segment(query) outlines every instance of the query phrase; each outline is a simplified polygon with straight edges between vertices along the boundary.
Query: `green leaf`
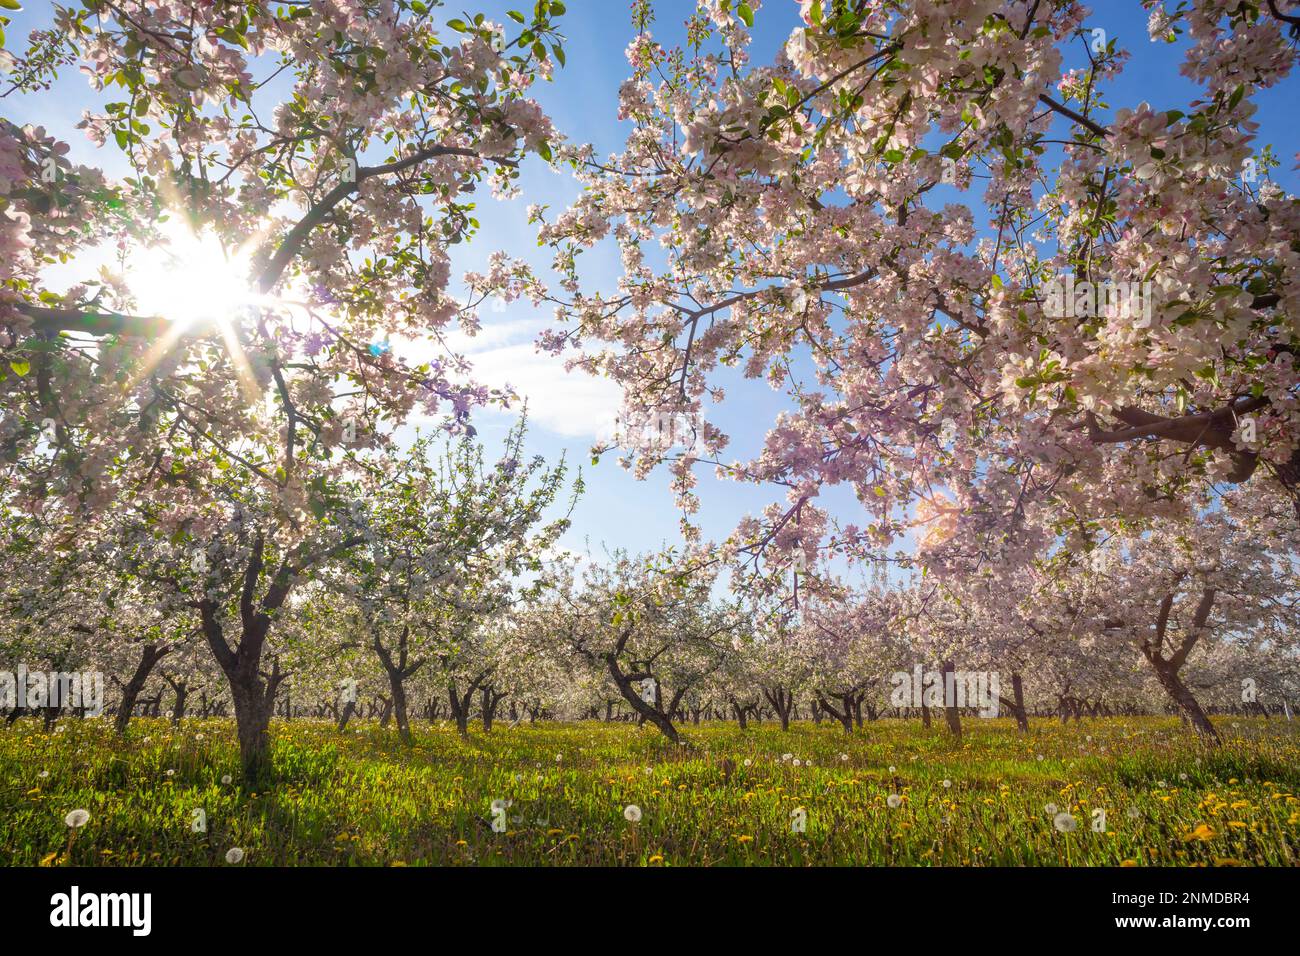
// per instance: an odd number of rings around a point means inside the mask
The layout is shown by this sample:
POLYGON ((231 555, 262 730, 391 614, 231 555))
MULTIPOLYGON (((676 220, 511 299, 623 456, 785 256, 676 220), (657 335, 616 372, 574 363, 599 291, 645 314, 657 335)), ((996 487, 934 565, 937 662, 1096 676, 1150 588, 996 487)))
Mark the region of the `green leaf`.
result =
POLYGON ((23 377, 27 375, 31 368, 30 363, 24 360, 14 360, 9 363, 10 367, 19 377, 23 377))
POLYGON ((741 3, 738 7, 736 12, 739 18, 744 22, 746 26, 752 28, 754 21, 754 15, 752 10, 748 3, 741 3))

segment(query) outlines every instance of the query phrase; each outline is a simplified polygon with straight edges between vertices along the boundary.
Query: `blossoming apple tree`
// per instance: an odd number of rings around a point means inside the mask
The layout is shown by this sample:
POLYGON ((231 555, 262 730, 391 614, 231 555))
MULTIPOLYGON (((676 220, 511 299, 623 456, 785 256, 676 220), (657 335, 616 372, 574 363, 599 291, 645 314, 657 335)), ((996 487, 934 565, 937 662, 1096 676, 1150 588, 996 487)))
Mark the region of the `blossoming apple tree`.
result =
POLYGON ((93 143, 115 151, 125 176, 67 160, 68 146, 42 130, 0 122, 0 433, 6 507, 93 515, 124 506, 174 540, 179 566, 150 572, 187 594, 232 688, 246 771, 265 767, 267 723, 281 675, 261 671, 266 632, 303 574, 361 542, 328 516, 353 452, 389 448, 391 430, 417 409, 466 434, 472 406, 510 397, 473 384, 463 359, 441 346, 447 328, 476 329, 475 302, 459 303, 449 292, 449 248, 475 233, 474 196, 482 187, 508 195, 526 154, 550 155, 551 125, 527 90, 564 55, 554 21, 564 4, 545 0, 504 27, 479 16, 445 19, 436 4, 412 0, 355 0, 326 4, 91 1, 76 9, 54 4, 50 28, 34 31, 26 49, 6 51, 8 95, 38 95, 69 67, 85 72, 93 91, 81 125, 93 143), (46 284, 46 266, 87 262, 81 277, 62 291, 46 284), (219 570, 215 582, 188 564, 198 548, 219 570), (88 264, 97 257, 119 260, 96 271, 88 264))
POLYGON ((634 446, 638 475, 666 462, 688 519, 699 469, 772 488, 780 500, 739 527, 729 547, 742 563, 763 555, 776 573, 795 571, 798 552, 876 553, 920 520, 922 546, 954 539, 1024 564, 1095 513, 1142 514, 1155 499, 1192 500, 1204 486, 1275 484, 1294 495, 1297 481, 1296 252, 1300 205, 1266 177, 1275 160, 1254 117, 1256 94, 1285 80, 1295 65, 1294 18, 1271 3, 1202 0, 1170 6, 1150 0, 1150 39, 1182 46, 1183 72, 1201 91, 1192 102, 1106 104, 1108 87, 1133 54, 1104 39, 1105 12, 1070 0, 861 3, 802 0, 800 22, 771 62, 751 61, 751 26, 768 12, 752 1, 701 3, 678 50, 655 42, 651 0, 637 0, 620 115, 633 125, 619 154, 568 150, 585 190, 566 211, 533 211, 562 280, 553 288, 518 263, 498 283, 555 305, 557 323, 541 342, 622 384, 630 418, 652 416, 673 422, 674 442, 634 446), (740 376, 766 382, 789 398, 757 455, 728 461, 729 437, 712 413, 740 376), (615 288, 595 288, 580 269, 583 252, 607 240, 618 246, 624 268, 615 288), (861 519, 833 522, 817 497, 835 484, 849 486, 862 506, 861 519))

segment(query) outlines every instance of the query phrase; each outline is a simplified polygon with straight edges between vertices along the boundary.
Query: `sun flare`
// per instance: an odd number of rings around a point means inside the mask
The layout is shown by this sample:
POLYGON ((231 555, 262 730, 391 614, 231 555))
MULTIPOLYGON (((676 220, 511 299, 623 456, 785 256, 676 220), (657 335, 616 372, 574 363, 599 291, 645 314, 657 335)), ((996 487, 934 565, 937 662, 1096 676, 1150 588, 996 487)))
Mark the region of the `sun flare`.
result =
POLYGON ((245 307, 256 304, 264 298, 253 287, 249 247, 228 250, 212 232, 195 233, 175 220, 162 225, 163 243, 139 250, 129 261, 126 270, 126 281, 143 314, 165 317, 179 330, 207 323, 228 327, 245 307))

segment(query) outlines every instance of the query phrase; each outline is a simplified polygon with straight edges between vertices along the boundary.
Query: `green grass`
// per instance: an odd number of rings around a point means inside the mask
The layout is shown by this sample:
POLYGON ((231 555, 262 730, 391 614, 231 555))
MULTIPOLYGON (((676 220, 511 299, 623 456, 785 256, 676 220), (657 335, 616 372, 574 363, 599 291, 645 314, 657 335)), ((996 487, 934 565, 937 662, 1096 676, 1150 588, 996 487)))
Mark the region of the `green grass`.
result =
POLYGON ((134 720, 127 740, 115 740, 107 720, 65 720, 49 735, 32 720, 0 730, 0 862, 11 865, 221 865, 232 846, 246 851, 241 865, 770 865, 1295 865, 1300 854, 1300 721, 1223 719, 1224 747, 1205 750, 1172 718, 1100 719, 1066 726, 1039 720, 1025 737, 1007 720, 968 720, 963 744, 915 722, 877 721, 848 737, 837 726, 751 727, 718 724, 683 728, 689 745, 675 748, 653 730, 598 722, 500 726, 465 743, 447 726, 420 724, 408 749, 391 730, 360 724, 341 736, 330 724, 300 721, 273 725, 276 786, 256 793, 241 786, 232 724, 227 720, 189 721, 177 731, 161 720, 134 720), (492 832, 490 803, 511 799, 507 833, 492 832), (1074 832, 1058 832, 1047 804, 1078 821, 1074 832), (87 825, 73 832, 63 821, 77 807, 90 812, 87 825), (190 830, 195 807, 206 812, 207 833, 190 830), (792 811, 806 810, 806 833, 792 833, 792 811), (1093 809, 1105 809, 1106 833, 1091 830, 1093 809), (642 809, 639 824, 623 818, 628 804, 642 809))

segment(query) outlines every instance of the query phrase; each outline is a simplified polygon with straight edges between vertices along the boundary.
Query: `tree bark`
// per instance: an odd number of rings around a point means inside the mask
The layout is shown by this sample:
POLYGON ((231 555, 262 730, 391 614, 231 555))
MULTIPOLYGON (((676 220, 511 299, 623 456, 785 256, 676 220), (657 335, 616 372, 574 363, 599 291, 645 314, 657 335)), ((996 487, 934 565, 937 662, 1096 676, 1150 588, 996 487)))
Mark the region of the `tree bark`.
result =
POLYGON ((852 695, 835 695, 840 701, 843 710, 837 709, 822 696, 818 697, 818 704, 820 708, 840 722, 843 729, 847 734, 852 734, 853 728, 852 695))
POLYGON ((1170 666, 1168 662, 1157 663, 1152 660, 1159 681, 1188 723, 1200 738, 1216 746, 1221 744, 1221 738, 1195 697, 1178 676, 1177 669, 1170 666))
MULTIPOLYGON (((624 699, 640 717, 651 723, 673 743, 678 745, 681 741, 680 736, 669 718, 657 708, 651 706, 644 701, 633 685, 634 681, 643 680, 654 676, 648 673, 624 674, 618 663, 616 654, 610 653, 604 657, 609 672, 624 699)), ((658 686, 656 682, 656 693, 658 696, 658 686)))
POLYGON ((123 688, 121 703, 115 718, 115 732, 119 735, 125 734, 139 696, 155 666, 161 658, 170 652, 170 648, 160 648, 157 644, 150 643, 143 645, 140 659, 132 676, 123 688))
POLYGON ((956 701, 955 674, 955 666, 952 660, 945 660, 942 665, 941 669, 944 691, 944 706, 945 718, 948 730, 959 742, 962 738, 962 730, 959 712, 956 701))
POLYGON ((1010 709, 1016 721, 1018 730, 1023 733, 1027 733, 1029 729, 1028 717, 1024 702, 1023 685, 1022 677, 1017 671, 1011 674, 1013 694, 1013 698, 1009 700, 1004 697, 1000 698, 1001 702, 1010 709))

